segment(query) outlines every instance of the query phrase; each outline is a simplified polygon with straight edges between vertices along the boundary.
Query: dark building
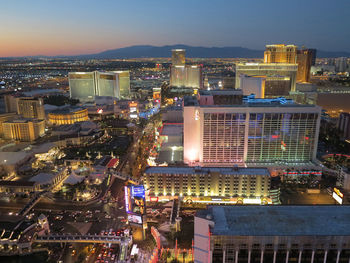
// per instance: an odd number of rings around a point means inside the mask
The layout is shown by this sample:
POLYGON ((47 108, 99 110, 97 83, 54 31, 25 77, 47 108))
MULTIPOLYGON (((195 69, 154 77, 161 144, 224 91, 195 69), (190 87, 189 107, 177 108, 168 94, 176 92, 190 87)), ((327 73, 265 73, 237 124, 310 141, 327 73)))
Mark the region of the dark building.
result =
POLYGON ((350 113, 342 112, 344 113, 341 113, 338 120, 337 127, 341 132, 343 138, 344 137, 346 139, 350 139, 350 113))
POLYGON ((315 65, 316 53, 316 49, 299 49, 301 50, 297 50, 297 62, 298 66, 297 77, 297 82, 309 82, 310 78, 310 70, 312 65, 315 65))

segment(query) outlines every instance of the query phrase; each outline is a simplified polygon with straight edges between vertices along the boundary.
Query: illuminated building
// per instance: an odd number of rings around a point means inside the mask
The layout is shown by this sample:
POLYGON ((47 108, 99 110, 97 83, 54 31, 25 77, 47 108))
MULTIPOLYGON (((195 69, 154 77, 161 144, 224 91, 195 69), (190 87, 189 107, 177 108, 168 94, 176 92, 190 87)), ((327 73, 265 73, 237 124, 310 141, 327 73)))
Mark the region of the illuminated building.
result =
POLYGON ((260 203, 268 202, 270 183, 270 176, 269 171, 265 168, 240 168, 236 167, 232 168, 200 167, 148 167, 144 173, 144 185, 149 193, 148 197, 152 200, 158 197, 158 201, 167 200, 174 198, 183 197, 185 201, 189 201, 207 203, 260 203))
POLYGON ((19 120, 14 120, 3 122, 2 126, 5 139, 19 141, 33 141, 37 139, 45 134, 45 121, 43 120, 29 119, 17 119, 19 120))
POLYGON ((45 119, 45 116, 44 103, 42 98, 20 97, 22 98, 18 98, 17 103, 17 113, 23 117, 24 118, 28 118, 41 119, 41 120, 45 119))
POLYGON ((3 131, 2 124, 7 121, 9 121, 15 119, 19 117, 16 113, 17 112, 10 112, 8 113, 0 114, 0 135, 3 135, 3 131))
POLYGON ((74 106, 70 106, 51 111, 48 115, 48 121, 52 124, 56 125, 73 124, 76 122, 86 121, 89 120, 88 114, 88 110, 85 108, 74 106))
POLYGON ((299 105, 283 98, 271 99, 245 99, 243 105, 201 105, 197 102, 185 98, 184 107, 184 161, 189 164, 210 166, 215 165, 229 166, 235 163, 242 164, 297 164, 307 163, 315 160, 316 156, 321 110, 320 106, 310 105, 299 105))
POLYGON ((266 45, 266 49, 264 53, 264 63, 280 63, 295 64, 297 60, 296 61, 297 55, 297 46, 293 45, 290 45, 278 44, 276 45, 266 45))
POLYGON ((193 65, 186 65, 182 66, 172 66, 171 68, 170 81, 170 86, 173 87, 182 88, 180 87, 192 88, 201 89, 202 87, 202 70, 201 66, 193 65))
POLYGON ((236 65, 236 83, 235 85, 236 89, 241 89, 240 76, 243 75, 253 76, 264 77, 266 78, 265 85, 265 97, 284 96, 289 95, 289 92, 294 92, 296 89, 296 80, 298 65, 296 64, 274 63, 240 63, 236 65))
POLYGON ((6 95, 4 96, 5 106, 6 112, 16 112, 24 118, 45 119, 45 116, 44 103, 42 98, 24 97, 17 96, 13 95, 6 95))
POLYGON ((185 64, 185 49, 173 49, 172 52, 172 65, 175 66, 184 66, 185 64))
POLYGON ((336 58, 335 61, 335 68, 337 72, 344 72, 348 70, 347 58, 345 57, 339 57, 341 58, 336 58))
POLYGON ((120 99, 126 99, 130 97, 130 72, 128 71, 116 71, 116 72, 118 75, 119 89, 120 99))
POLYGON ((337 124, 337 127, 341 133, 343 138, 348 139, 350 139, 350 113, 345 112, 341 112, 343 113, 340 113, 337 124))
POLYGON ((311 68, 315 63, 316 54, 316 50, 314 49, 303 49, 297 51, 297 62, 298 66, 297 77, 297 82, 309 82, 310 78, 311 68))
POLYGON ((265 96, 265 86, 266 78, 257 76, 251 77, 253 76, 240 75, 240 87, 243 92, 243 95, 247 96, 253 94, 255 95, 255 98, 264 98, 265 96))
POLYGON ((129 71, 121 71, 103 72, 95 71, 93 72, 73 72, 69 73, 69 77, 70 97, 76 99, 83 101, 93 101, 95 98, 95 96, 107 96, 114 97, 119 99, 128 97, 130 93, 130 76, 129 71))
POLYGON ((203 85, 202 67, 198 65, 185 65, 185 49, 173 49, 172 52, 172 65, 170 71, 170 87, 182 88, 180 87, 200 89, 203 85))
POLYGON ((4 95, 5 108, 6 112, 17 112, 17 104, 18 96, 10 95, 4 95))
POLYGON ((197 97, 200 104, 201 105, 235 105, 242 104, 243 94, 242 90, 234 90, 236 89, 226 90, 217 89, 215 90, 199 90, 197 97))
POLYGON ((207 263, 216 262, 246 262, 250 263, 257 262, 269 262, 273 263, 288 262, 316 262, 348 262, 350 255, 350 222, 348 218, 350 211, 349 206, 292 206, 210 206, 205 210, 197 211, 194 221, 194 256, 195 262, 207 263))

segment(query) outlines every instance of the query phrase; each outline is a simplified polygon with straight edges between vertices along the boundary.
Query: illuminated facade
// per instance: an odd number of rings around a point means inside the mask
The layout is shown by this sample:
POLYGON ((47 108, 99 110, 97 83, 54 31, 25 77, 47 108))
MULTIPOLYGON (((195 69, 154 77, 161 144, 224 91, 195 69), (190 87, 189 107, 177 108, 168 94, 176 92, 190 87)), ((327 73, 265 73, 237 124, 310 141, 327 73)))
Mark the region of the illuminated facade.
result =
POLYGON ((348 215, 350 211, 349 206, 292 206, 210 206, 205 210, 198 210, 194 219, 194 256, 195 262, 208 263, 215 262, 232 263, 255 263, 267 262, 271 263, 292 262, 308 262, 312 263, 321 262, 332 262, 337 263, 348 262, 350 257, 350 236, 348 215))
POLYGON ((130 93, 130 76, 129 71, 123 71, 103 72, 96 71, 92 72, 73 72, 69 73, 69 77, 70 97, 76 99, 83 101, 93 101, 95 98, 95 96, 108 96, 118 98, 127 98, 130 93))
POLYGON ((298 66, 297 77, 297 82, 309 82, 310 78, 310 74, 311 68, 315 63, 316 54, 316 50, 314 49, 303 49, 297 51, 297 62, 298 66))
POLYGON ((203 85, 203 81, 202 70, 201 66, 195 65, 186 65, 185 53, 185 49, 172 49, 172 65, 170 71, 170 87, 184 88, 183 87, 189 88, 200 89, 203 85))
POLYGON ((190 88, 201 89, 203 84, 202 69, 200 66, 194 65, 186 65, 184 66, 172 66, 171 68, 170 81, 170 86, 173 87, 186 87, 190 88))
POLYGON ((190 167, 148 167, 144 174, 144 185, 149 192, 149 198, 158 197, 160 202, 163 199, 170 199, 174 197, 183 197, 185 201, 190 200, 194 202, 217 203, 223 203, 252 202, 261 203, 268 200, 270 185, 270 174, 266 168, 238 168, 190 167))
POLYGON ((172 65, 175 66, 184 66, 185 64, 185 49, 173 49, 172 52, 172 65))
POLYGON ((293 45, 275 44, 277 45, 266 45, 266 49, 264 53, 264 63, 281 63, 294 64, 298 61, 296 60, 297 56, 297 46, 293 45))
POLYGON ((17 99, 17 113, 23 117, 24 118, 31 118, 44 120, 45 116, 44 103, 42 98, 30 98, 22 97, 17 99))
POLYGON ((240 82, 241 88, 243 92, 243 95, 248 96, 252 94, 254 94, 256 99, 257 98, 264 98, 265 96, 265 86, 266 78, 257 76, 252 77, 252 76, 241 75, 240 78, 240 82))
POLYGON ((251 99, 242 105, 224 106, 207 106, 193 105, 184 107, 184 161, 192 165, 216 165, 229 166, 235 163, 241 164, 258 163, 264 164, 268 163, 283 164, 306 163, 316 159, 317 144, 319 131, 321 107, 312 105, 299 105, 279 99, 251 99))
POLYGON ((17 120, 7 121, 2 124, 2 126, 4 134, 4 138, 9 140, 22 141, 33 141, 37 139, 45 134, 45 121, 43 120, 27 119, 19 119, 17 120))
POLYGON ((17 112, 10 112, 8 113, 0 114, 0 135, 3 135, 3 129, 2 124, 7 121, 9 121, 15 119, 19 117, 16 113, 17 112))
POLYGON ((285 96, 289 95, 289 92, 294 92, 296 89, 296 81, 298 65, 296 64, 274 63, 240 63, 236 65, 236 82, 235 86, 237 89, 241 89, 241 80, 240 76, 243 75, 261 77, 266 77, 265 86, 265 97, 285 96))
POLYGON ((64 108, 51 111, 48 115, 48 120, 51 124, 56 125, 75 124, 73 123, 90 120, 89 119, 88 114, 88 109, 79 107, 66 107, 64 108))

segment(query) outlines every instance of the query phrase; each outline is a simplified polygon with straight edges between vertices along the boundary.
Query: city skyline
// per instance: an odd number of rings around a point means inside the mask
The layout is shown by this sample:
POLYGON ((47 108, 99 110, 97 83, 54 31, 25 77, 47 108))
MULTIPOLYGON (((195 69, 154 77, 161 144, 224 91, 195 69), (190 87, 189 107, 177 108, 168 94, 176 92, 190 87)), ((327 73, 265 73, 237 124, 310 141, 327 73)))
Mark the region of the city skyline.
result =
POLYGON ((275 43, 292 43, 299 46, 303 45, 329 51, 350 51, 350 36, 342 17, 346 17, 350 9, 350 3, 346 1, 337 1, 337 5, 326 1, 310 1, 306 2, 298 1, 292 5, 286 7, 283 3, 273 0, 265 2, 253 0, 245 2, 241 1, 230 2, 226 1, 213 2, 209 1, 180 1, 173 3, 154 1, 125 3, 111 3, 107 1, 98 2, 88 1, 62 1, 53 3, 40 0, 28 2, 19 0, 15 3, 5 0, 2 4, 2 23, 1 27, 4 37, 0 45, 0 57, 47 55, 78 55, 95 53, 128 46, 149 44, 159 46, 180 43, 193 46, 217 47, 230 46, 240 46, 252 49, 262 50, 266 44, 275 43))

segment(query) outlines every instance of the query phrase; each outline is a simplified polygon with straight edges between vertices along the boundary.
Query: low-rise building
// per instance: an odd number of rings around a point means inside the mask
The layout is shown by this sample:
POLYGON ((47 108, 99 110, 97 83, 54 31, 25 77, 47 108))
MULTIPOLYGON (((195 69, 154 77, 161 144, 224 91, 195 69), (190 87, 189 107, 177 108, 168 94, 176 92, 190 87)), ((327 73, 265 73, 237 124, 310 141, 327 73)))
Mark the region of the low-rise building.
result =
POLYGON ((88 114, 88 110, 85 108, 80 107, 76 106, 70 106, 62 108, 61 108, 51 111, 48 115, 48 120, 50 124, 56 125, 73 124, 76 122, 86 121, 89 120, 88 114))
POLYGON ((194 262, 202 263, 219 262, 231 263, 245 262, 249 263, 256 262, 332 262, 348 262, 350 255, 350 208, 346 206, 212 206, 205 210, 197 211, 194 222, 194 262))
POLYGON ((257 204, 271 203, 269 198, 270 182, 270 176, 269 171, 265 168, 254 168, 222 167, 218 168, 214 167, 148 167, 144 174, 144 184, 147 191, 149 200, 156 196, 159 201, 182 197, 185 201, 189 201, 203 203, 259 203, 257 204))
POLYGON ((45 134, 45 120, 29 119, 19 119, 15 120, 11 120, 4 122, 3 122, 2 126, 4 134, 4 138, 9 140, 22 141, 33 141, 37 139, 45 134))

